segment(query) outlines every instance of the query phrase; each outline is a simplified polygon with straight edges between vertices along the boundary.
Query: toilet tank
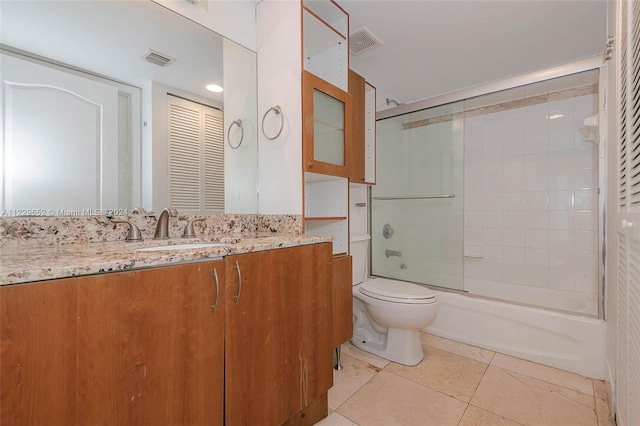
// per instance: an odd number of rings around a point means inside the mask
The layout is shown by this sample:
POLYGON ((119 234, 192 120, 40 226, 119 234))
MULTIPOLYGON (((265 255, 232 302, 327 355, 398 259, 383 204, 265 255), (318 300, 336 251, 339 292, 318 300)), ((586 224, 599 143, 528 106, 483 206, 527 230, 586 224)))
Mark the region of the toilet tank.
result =
POLYGON ((358 236, 352 236, 350 242, 350 253, 352 257, 353 266, 352 270, 353 276, 353 285, 359 284, 365 281, 369 275, 369 249, 370 235, 360 235, 358 236))

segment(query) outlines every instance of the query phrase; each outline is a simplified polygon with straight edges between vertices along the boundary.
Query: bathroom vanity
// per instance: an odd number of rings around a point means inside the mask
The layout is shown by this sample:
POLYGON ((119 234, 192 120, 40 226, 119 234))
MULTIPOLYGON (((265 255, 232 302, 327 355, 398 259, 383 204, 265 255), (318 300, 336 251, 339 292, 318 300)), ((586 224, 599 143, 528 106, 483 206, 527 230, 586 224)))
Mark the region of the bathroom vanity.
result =
MULTIPOLYGON (((71 264, 86 261, 98 247, 120 244, 120 253, 104 255, 124 257, 131 256, 144 268, 42 281, 10 283, 0 286, 1 390, 0 425, 86 425, 90 424, 245 425, 313 424, 327 415, 327 391, 332 385, 332 248, 328 238, 301 235, 277 236, 260 239, 246 238, 225 246, 188 250, 135 252, 123 243, 76 244, 34 250, 32 259, 44 258, 47 251, 71 264)), ((21 248, 3 256, 17 256, 30 250, 21 248)), ((9 268, 5 257, 2 264, 5 273, 9 268)))

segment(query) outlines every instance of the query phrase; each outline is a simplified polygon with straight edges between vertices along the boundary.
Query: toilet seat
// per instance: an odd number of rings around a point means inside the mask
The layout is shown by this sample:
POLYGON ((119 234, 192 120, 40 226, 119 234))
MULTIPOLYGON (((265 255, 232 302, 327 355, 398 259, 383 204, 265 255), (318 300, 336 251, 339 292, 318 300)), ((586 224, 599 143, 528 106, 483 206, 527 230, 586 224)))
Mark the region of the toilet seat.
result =
POLYGON ((400 281, 378 280, 374 279, 365 282, 360 285, 359 290, 364 295, 380 300, 398 303, 411 304, 431 304, 436 302, 436 297, 435 293, 420 285, 408 283, 400 281))

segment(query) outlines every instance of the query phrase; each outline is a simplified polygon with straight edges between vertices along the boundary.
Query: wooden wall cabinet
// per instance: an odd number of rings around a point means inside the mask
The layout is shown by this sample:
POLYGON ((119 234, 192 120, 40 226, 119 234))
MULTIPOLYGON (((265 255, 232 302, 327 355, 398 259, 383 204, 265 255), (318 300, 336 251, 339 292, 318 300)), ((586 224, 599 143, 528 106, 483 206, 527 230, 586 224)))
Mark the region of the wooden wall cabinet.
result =
POLYGON ((338 4, 331 0, 302 0, 303 47, 304 69, 343 91, 348 91, 348 79, 349 57, 348 46, 349 24, 349 15, 338 4))
POLYGON ((304 220, 305 232, 309 234, 322 235, 330 235, 334 236, 333 247, 333 256, 339 256, 347 254, 349 249, 349 200, 348 179, 329 175, 305 173, 304 178, 305 213, 304 220))
POLYGON ((352 70, 349 70, 349 92, 352 97, 352 126, 351 151, 352 155, 351 170, 349 180, 354 183, 375 185, 376 180, 375 158, 376 152, 375 141, 376 136, 375 105, 376 89, 361 76, 352 70))
MULTIPOLYGON (((362 177, 358 182, 366 181, 364 160, 360 160, 362 148, 354 145, 355 131, 359 131, 364 125, 364 118, 354 117, 352 86, 349 64, 348 44, 349 30, 349 15, 333 1, 303 0, 302 5, 303 43, 302 104, 303 124, 304 232, 312 234, 333 236, 332 287, 331 307, 334 313, 331 334, 331 346, 337 347, 352 336, 352 266, 349 251, 349 180, 354 180, 354 174, 362 177)), ((356 94, 360 103, 364 103, 365 94, 364 90, 356 94)), ((363 105, 358 104, 359 110, 364 110, 363 105)))
POLYGON ((331 242, 231 256, 224 260, 0 287, 0 425, 149 425, 248 425, 313 424, 327 415, 327 391, 332 385, 332 327, 331 242))
POLYGON ((303 144, 303 167, 305 171, 336 176, 348 177, 351 173, 351 136, 352 126, 351 95, 316 76, 303 70, 302 82, 303 144))

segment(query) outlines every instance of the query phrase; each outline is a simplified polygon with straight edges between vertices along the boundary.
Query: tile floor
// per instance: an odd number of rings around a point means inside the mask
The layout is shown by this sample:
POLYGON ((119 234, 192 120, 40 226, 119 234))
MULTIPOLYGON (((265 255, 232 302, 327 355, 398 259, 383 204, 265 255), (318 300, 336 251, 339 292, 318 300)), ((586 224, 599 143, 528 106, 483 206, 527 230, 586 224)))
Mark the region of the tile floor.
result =
POLYGON ((348 343, 342 346, 342 371, 334 371, 334 386, 329 392, 329 416, 317 426, 415 426, 448 425, 466 426, 473 425, 611 426, 615 425, 609 414, 603 382, 498 353, 456 342, 425 333, 421 336, 426 358, 417 366, 409 367, 394 363, 362 351, 348 343))

